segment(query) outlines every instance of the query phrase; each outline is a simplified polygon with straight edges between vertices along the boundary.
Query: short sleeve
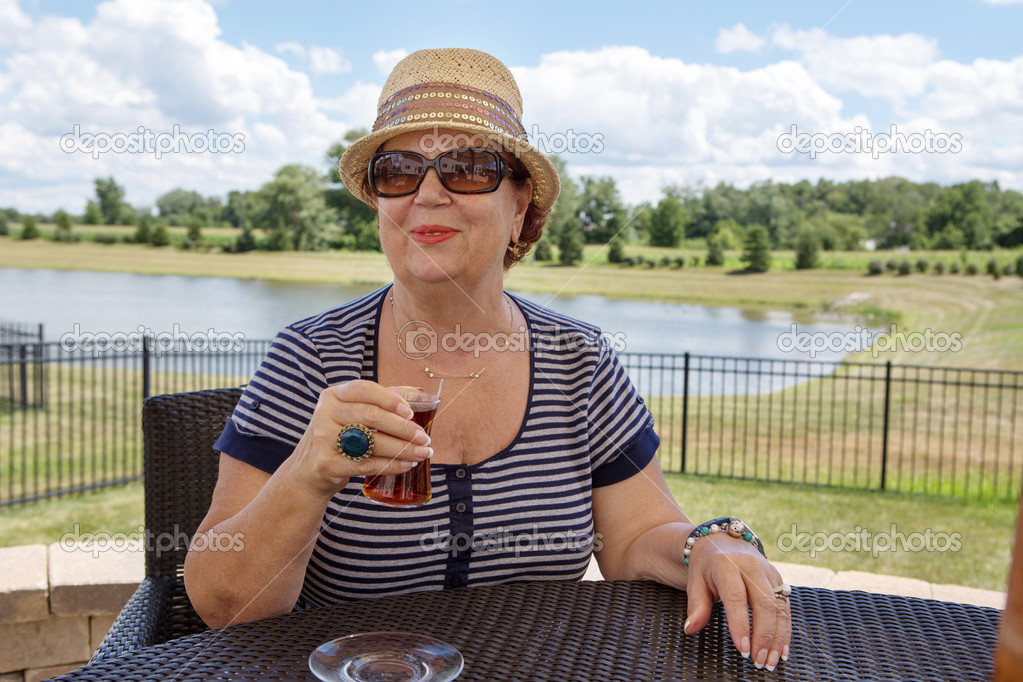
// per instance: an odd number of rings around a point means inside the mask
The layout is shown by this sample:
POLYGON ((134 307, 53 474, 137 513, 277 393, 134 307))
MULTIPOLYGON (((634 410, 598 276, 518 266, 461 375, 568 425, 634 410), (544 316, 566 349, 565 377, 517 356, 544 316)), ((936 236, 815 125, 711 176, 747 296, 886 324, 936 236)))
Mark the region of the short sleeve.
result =
POLYGON ((246 387, 214 449, 272 474, 294 450, 310 421, 320 392, 328 387, 319 354, 309 339, 293 328, 287 328, 278 334, 261 364, 246 387))
POLYGON ((601 342, 599 356, 590 387, 588 406, 588 428, 594 487, 607 486, 626 479, 642 470, 655 455, 660 441, 654 429, 653 418, 612 348, 601 342))

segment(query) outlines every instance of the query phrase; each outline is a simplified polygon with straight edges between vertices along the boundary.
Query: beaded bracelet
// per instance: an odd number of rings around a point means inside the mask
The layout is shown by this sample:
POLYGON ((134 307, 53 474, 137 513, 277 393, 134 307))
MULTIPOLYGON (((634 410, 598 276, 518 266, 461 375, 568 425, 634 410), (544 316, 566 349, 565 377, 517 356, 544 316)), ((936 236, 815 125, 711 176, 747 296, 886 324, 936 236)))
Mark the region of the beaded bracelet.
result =
POLYGON ((688 566, 690 552, 697 540, 712 533, 724 532, 733 537, 741 539, 750 543, 766 558, 766 553, 758 536, 742 521, 733 517, 721 517, 698 525, 688 536, 684 546, 684 564, 688 566))

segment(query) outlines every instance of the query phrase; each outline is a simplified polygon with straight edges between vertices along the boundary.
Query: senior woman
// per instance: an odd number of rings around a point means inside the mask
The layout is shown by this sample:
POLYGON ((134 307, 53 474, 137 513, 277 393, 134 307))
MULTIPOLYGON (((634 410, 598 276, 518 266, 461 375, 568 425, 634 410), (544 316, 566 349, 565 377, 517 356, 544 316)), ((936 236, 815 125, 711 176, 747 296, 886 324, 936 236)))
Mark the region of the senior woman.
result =
POLYGON ((722 599, 736 647, 758 665, 772 668, 787 656, 790 633, 787 589, 753 532, 732 518, 696 526, 685 517, 668 490, 657 459, 653 418, 611 350, 598 342, 599 330, 512 296, 503 290, 504 273, 537 241, 560 186, 549 159, 528 143, 522 123, 520 93, 509 70, 493 56, 471 50, 445 49, 414 52, 397 65, 384 86, 373 132, 352 144, 341 159, 341 175, 350 192, 377 210, 380 241, 394 275, 393 285, 284 329, 247 387, 219 442, 220 474, 210 509, 197 534, 242 537, 242 551, 216 552, 217 542, 195 542, 186 562, 185 582, 196 611, 213 627, 346 599, 525 580, 580 579, 593 552, 608 579, 651 579, 689 591, 687 633, 706 625, 714 601, 722 599), (420 507, 400 509, 378 505, 361 495, 361 482, 368 475, 401 473, 430 458, 433 497, 420 507), (433 389, 442 377, 446 384, 430 436, 412 420, 409 404, 389 387, 409 385, 433 389), (367 457, 360 459, 339 443, 339 432, 356 423, 374 437, 367 457), (467 339, 477 343, 436 343, 437 339, 467 339), (751 634, 747 606, 754 610, 751 634))

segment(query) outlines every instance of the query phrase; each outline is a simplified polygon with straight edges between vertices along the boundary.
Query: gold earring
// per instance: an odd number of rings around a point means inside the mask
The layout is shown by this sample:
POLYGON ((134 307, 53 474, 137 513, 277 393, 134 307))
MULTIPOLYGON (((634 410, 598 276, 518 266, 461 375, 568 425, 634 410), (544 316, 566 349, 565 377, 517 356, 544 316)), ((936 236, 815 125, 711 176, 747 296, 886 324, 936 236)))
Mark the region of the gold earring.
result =
POLYGON ((529 249, 530 245, 526 241, 519 240, 508 245, 507 248, 508 252, 516 259, 520 259, 529 249))

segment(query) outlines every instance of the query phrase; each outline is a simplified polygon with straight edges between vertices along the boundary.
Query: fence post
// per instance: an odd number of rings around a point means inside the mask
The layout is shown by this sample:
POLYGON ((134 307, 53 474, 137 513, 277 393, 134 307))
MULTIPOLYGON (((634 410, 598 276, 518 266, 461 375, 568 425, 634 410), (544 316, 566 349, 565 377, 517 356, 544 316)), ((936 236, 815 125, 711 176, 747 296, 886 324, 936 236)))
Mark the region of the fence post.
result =
POLYGON ((682 439, 681 462, 681 473, 686 473, 687 442, 688 420, 689 370, 690 372, 690 353, 685 351, 684 356, 683 400, 682 413, 682 439))
POLYGON ((150 357, 149 344, 151 336, 142 335, 142 364, 143 378, 142 399, 144 400, 150 396, 150 357))
POLYGON ((19 344, 18 348, 19 364, 20 394, 22 410, 27 410, 29 405, 28 396, 28 383, 27 360, 27 344, 19 344))
POLYGON ((890 415, 890 404, 892 365, 892 361, 886 360, 885 387, 884 412, 883 424, 882 445, 881 477, 880 488, 882 491, 886 489, 886 481, 888 454, 889 431, 890 415))

